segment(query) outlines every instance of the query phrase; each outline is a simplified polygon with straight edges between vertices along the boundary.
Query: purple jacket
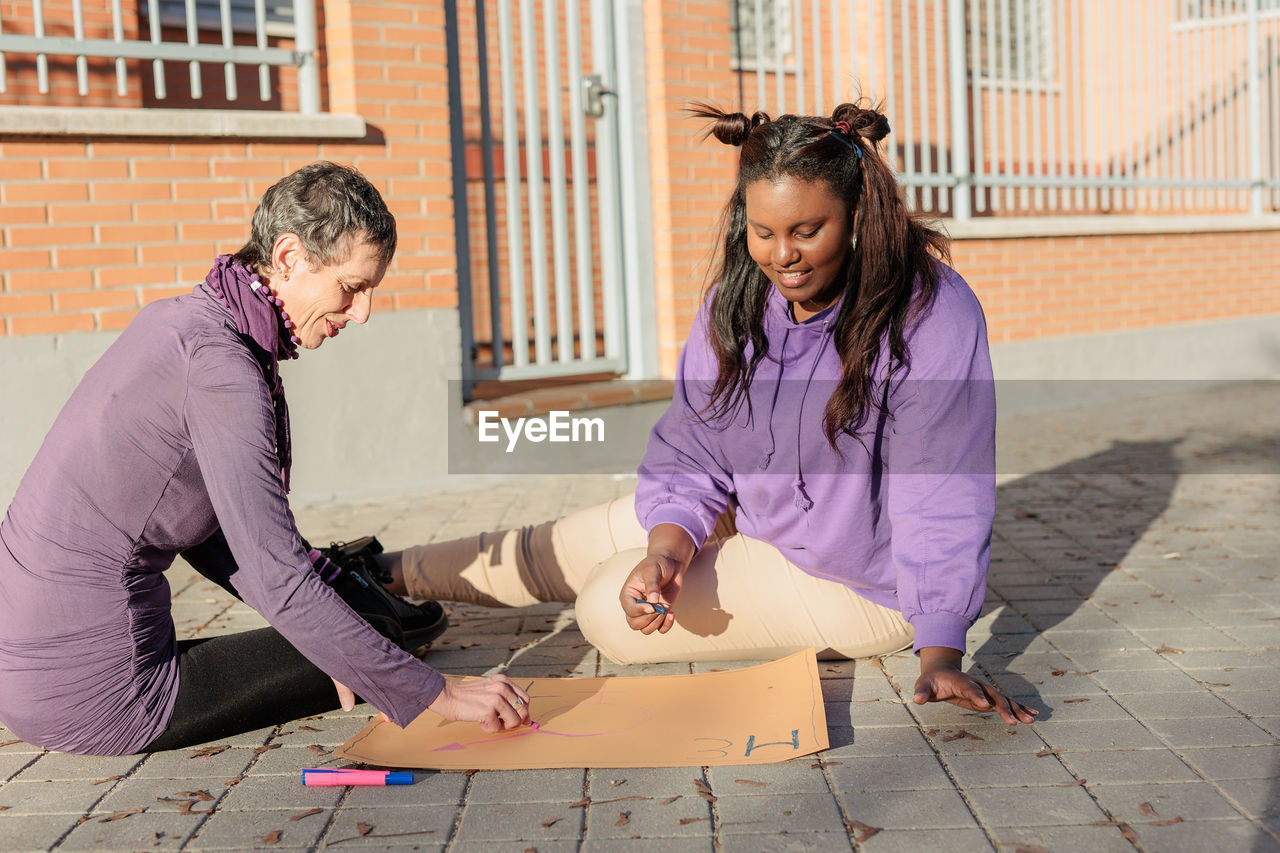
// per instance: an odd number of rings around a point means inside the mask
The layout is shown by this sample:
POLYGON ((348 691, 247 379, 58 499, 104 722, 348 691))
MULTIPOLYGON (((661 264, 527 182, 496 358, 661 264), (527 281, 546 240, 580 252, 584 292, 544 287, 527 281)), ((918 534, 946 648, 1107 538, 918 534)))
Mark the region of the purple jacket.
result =
MULTIPOLYGON (((873 602, 901 611, 914 628, 916 649, 937 645, 964 650, 966 633, 983 604, 995 499, 994 450, 995 398, 984 317, 976 297, 957 273, 940 264, 940 282, 934 303, 918 315, 906 332, 911 367, 906 376, 895 374, 887 397, 888 418, 872 413, 856 438, 840 435, 835 453, 823 433, 824 410, 842 372, 830 329, 841 303, 800 324, 792 319, 787 301, 771 286, 764 324, 769 346, 750 387, 750 403, 717 420, 704 415, 718 366, 709 341, 705 303, 679 359, 673 404, 655 426, 639 474, 636 502, 638 518, 647 531, 664 522, 682 526, 700 546, 712 531, 718 515, 733 501, 739 533, 771 544, 805 573, 840 583, 873 602)), ((875 387, 883 388, 885 355, 883 347, 875 387)))
POLYGON ((191 294, 148 305, 88 372, 59 415, 24 478, 0 528, 0 719, 22 739, 59 751, 124 755, 140 750, 166 729, 178 689, 176 641, 165 572, 179 552, 203 542, 221 526, 239 569, 232 578, 242 597, 311 661, 404 726, 425 709, 444 685, 441 676, 379 635, 317 577, 304 551, 282 485, 270 391, 252 345, 236 332, 230 312, 201 285, 191 294))

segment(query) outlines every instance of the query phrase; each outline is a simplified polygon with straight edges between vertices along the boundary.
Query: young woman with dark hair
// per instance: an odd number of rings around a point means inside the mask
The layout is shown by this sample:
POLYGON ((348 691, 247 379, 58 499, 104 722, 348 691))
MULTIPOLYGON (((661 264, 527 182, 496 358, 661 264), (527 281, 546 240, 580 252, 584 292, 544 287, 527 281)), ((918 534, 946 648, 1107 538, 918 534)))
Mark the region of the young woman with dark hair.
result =
POLYGON ((994 710, 1009 724, 1034 721, 1035 713, 960 669, 966 634, 983 603, 995 498, 994 453, 995 402, 984 317, 972 290, 947 264, 947 239, 910 213, 879 146, 890 130, 884 114, 865 106, 842 103, 830 117, 745 115, 696 104, 692 114, 711 120, 709 135, 741 149, 737 182, 726 209, 718 268, 678 363, 674 400, 651 434, 634 501, 621 500, 536 527, 409 549, 382 557, 394 580, 390 590, 411 596, 516 606, 542 601, 574 601, 582 633, 606 655, 619 662, 769 658, 812 646, 828 656, 867 657, 914 647, 922 662, 914 701, 946 701, 978 711, 994 710))

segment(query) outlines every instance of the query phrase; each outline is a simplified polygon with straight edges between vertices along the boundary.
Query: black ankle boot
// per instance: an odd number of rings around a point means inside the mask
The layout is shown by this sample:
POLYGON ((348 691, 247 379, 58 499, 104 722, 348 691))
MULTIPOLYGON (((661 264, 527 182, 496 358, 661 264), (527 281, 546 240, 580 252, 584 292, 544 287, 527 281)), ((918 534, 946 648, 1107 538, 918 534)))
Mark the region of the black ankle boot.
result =
POLYGON ((368 620, 374 628, 414 656, 421 656, 432 641, 439 637, 448 627, 448 617, 439 602, 429 601, 415 605, 387 591, 383 585, 392 579, 378 565, 375 557, 384 550, 376 537, 370 536, 345 543, 332 543, 328 548, 314 549, 304 541, 304 545, 313 555, 312 562, 316 570, 355 611, 368 620))

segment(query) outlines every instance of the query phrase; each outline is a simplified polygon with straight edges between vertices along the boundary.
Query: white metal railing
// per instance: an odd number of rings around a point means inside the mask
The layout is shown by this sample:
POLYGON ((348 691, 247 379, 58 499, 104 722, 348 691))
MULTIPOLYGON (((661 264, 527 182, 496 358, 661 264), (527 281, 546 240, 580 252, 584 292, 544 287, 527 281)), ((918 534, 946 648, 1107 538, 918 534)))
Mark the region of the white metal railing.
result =
POLYGON ((43 0, 30 0, 31 18, 20 21, 31 33, 5 32, 6 22, 0 19, 0 94, 9 91, 7 58, 15 55, 34 56, 37 91, 43 95, 50 92, 48 60, 50 56, 66 56, 75 58, 77 89, 81 96, 89 95, 91 78, 87 58, 106 57, 114 60, 115 92, 122 97, 129 94, 127 59, 151 60, 154 97, 160 101, 167 97, 165 61, 188 63, 190 94, 196 100, 203 98, 202 64, 223 65, 226 100, 239 100, 236 66, 257 66, 259 97, 264 101, 273 99, 270 70, 274 65, 297 67, 299 111, 306 114, 320 111, 320 82, 316 56, 317 49, 315 0, 291 0, 293 49, 269 47, 268 36, 282 33, 281 20, 289 16, 263 0, 186 0, 181 4, 183 41, 163 41, 163 28, 177 23, 178 5, 171 0, 143 0, 142 16, 146 25, 145 35, 139 22, 126 22, 120 0, 109 0, 111 38, 86 37, 85 0, 71 0, 71 36, 50 36, 49 31, 65 30, 65 21, 51 21, 46 18, 43 0), (215 12, 221 44, 201 43, 200 36, 215 12), (254 45, 234 44, 235 32, 254 32, 254 45), (131 40, 124 37, 126 30, 137 30, 138 37, 131 40))
POLYGON ((1275 0, 863 0, 736 0, 735 58, 748 111, 823 112, 862 93, 884 100, 893 129, 889 148, 912 207, 961 219, 969 216, 1116 213, 1230 212, 1259 214, 1280 208, 1280 3, 1275 0))
POLYGON ((458 247, 465 381, 626 372, 628 363, 622 283, 626 261, 622 221, 622 152, 619 140, 619 82, 615 76, 613 0, 535 4, 534 0, 477 0, 461 15, 456 0, 446 0, 456 243, 458 247), (482 174, 472 183, 481 197, 469 201, 465 166, 468 150, 477 156, 482 174))

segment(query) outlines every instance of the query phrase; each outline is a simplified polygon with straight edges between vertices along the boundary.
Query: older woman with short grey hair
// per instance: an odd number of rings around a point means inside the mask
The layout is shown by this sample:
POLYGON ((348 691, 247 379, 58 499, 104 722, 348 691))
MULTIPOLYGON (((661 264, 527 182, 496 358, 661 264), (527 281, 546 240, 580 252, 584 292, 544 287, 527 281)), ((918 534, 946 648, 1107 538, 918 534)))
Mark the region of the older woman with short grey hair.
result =
POLYGON ((301 539, 289 507, 290 426, 278 364, 339 335, 348 323, 365 323, 396 246, 396 223, 376 189, 357 170, 330 163, 314 163, 289 175, 267 191, 253 216, 251 237, 237 254, 218 256, 207 278, 189 294, 147 305, 85 376, 54 423, 0 525, 0 720, 20 738, 52 750, 105 755, 178 748, 341 707, 352 708, 356 692, 397 724, 405 725, 427 709, 497 731, 527 724, 526 694, 504 677, 447 681, 410 653, 440 635, 448 621, 437 602, 414 606, 386 592, 360 561, 344 561, 341 549, 321 554, 301 539), (269 628, 197 640, 177 641, 165 572, 178 555, 266 617, 269 628))

